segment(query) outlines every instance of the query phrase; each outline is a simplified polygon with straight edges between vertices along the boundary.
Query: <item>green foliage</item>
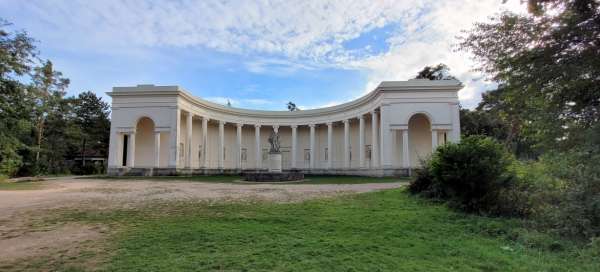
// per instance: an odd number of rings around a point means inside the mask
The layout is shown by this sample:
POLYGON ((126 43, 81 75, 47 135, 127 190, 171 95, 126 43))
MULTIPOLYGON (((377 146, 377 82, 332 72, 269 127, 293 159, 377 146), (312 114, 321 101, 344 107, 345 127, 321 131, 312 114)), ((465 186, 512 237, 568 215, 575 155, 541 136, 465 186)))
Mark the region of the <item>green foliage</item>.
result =
POLYGON ((474 136, 464 138, 459 144, 452 143, 439 147, 435 152, 430 160, 425 162, 424 170, 420 171, 410 190, 414 193, 422 193, 426 196, 448 200, 451 205, 463 211, 487 214, 504 214, 510 210, 505 209, 502 199, 503 193, 514 184, 515 176, 511 168, 514 159, 501 145, 490 138, 474 136))
POLYGON ((12 79, 11 77, 15 75, 23 75, 30 71, 33 60, 38 54, 34 45, 34 40, 28 36, 26 32, 11 32, 5 29, 11 24, 0 17, 0 78, 5 79, 12 79))
POLYGON ((596 125, 585 138, 590 139, 578 147, 568 152, 549 154, 545 159, 545 163, 548 164, 549 173, 554 176, 561 179, 564 183, 559 200, 554 203, 547 213, 543 214, 545 220, 540 222, 557 229, 562 233, 566 235, 582 237, 600 237, 600 169, 597 162, 600 161, 600 125, 596 125))
POLYGON ((480 110, 493 112, 507 123, 513 136, 524 135, 532 142, 547 149, 558 149, 567 150, 579 144, 578 138, 572 136, 583 133, 600 120, 600 77, 594 75, 600 74, 600 52, 597 41, 600 34, 600 2, 593 0, 531 0, 530 4, 531 15, 524 15, 509 13, 502 13, 495 16, 488 22, 478 23, 460 38, 460 49, 471 52, 479 64, 478 70, 482 71, 499 84, 498 90, 492 91, 485 95, 480 110))
POLYGON ((439 64, 435 66, 427 66, 417 73, 416 79, 442 80, 446 80, 455 79, 455 77, 449 74, 450 68, 446 65, 442 63, 439 64))
POLYGON ((65 90, 69 83, 69 79, 63 77, 62 73, 55 70, 51 60, 38 63, 36 49, 32 39, 24 32, 11 32, 5 29, 10 25, 0 19, 0 175, 11 176, 68 173, 73 166, 72 160, 79 154, 85 154, 87 150, 95 150, 97 156, 107 156, 109 130, 110 126, 108 105, 91 92, 81 93, 78 98, 64 98, 65 90), (22 82, 17 79, 26 74, 31 75, 31 82, 22 82))
POLYGON ((296 104, 290 101, 286 104, 286 105, 289 111, 296 111, 300 110, 296 105, 296 104))

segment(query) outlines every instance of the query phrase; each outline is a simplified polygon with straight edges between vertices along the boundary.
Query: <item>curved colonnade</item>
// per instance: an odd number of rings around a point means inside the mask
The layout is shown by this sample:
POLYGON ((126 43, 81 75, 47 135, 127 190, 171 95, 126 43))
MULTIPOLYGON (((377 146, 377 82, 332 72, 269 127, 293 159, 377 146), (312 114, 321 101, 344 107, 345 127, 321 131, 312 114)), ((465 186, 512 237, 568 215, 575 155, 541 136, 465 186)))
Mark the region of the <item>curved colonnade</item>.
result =
POLYGON ((280 135, 284 169, 297 169, 306 173, 323 174, 343 174, 379 176, 408 174, 410 169, 419 166, 420 159, 426 157, 438 145, 446 142, 459 140, 458 102, 457 91, 463 87, 460 82, 453 80, 430 81, 425 79, 407 81, 383 82, 372 92, 356 100, 336 106, 312 110, 290 111, 266 111, 231 108, 195 97, 177 86, 140 85, 133 87, 115 87, 109 94, 112 98, 112 120, 109 153, 109 174, 153 175, 231 173, 246 170, 265 170, 269 145, 267 139, 272 131, 277 131, 280 135))

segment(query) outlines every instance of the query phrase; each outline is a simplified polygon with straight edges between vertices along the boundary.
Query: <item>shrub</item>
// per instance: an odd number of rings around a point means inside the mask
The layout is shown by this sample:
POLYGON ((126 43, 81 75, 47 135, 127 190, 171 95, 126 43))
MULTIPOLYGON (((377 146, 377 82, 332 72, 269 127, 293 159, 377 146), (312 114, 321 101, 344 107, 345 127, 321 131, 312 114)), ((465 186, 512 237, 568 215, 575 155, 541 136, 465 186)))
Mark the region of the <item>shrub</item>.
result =
POLYGON ((488 214, 502 214, 506 212, 502 199, 502 195, 506 193, 515 182, 515 175, 512 167, 514 160, 502 145, 490 138, 477 136, 465 137, 459 144, 452 143, 441 146, 434 153, 429 161, 425 162, 423 169, 418 172, 417 177, 410 187, 411 192, 426 196, 448 200, 451 205, 463 211, 488 214))
POLYGON ((544 163, 548 165, 549 170, 552 175, 561 178, 564 182, 556 200, 550 203, 550 207, 542 212, 537 219, 540 224, 547 227, 555 228, 564 235, 588 238, 600 236, 600 168, 596 165, 600 159, 600 154, 596 152, 571 151, 571 152, 547 155, 544 159, 544 163))

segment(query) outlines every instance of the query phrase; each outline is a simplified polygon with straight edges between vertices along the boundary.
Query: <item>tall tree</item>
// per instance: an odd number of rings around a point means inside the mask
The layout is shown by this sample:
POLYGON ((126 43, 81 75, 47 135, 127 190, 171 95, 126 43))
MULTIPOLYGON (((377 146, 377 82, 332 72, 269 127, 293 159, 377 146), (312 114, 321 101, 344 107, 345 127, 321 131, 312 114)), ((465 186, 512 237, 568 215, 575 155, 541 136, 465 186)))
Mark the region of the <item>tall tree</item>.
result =
POLYGON ((34 106, 33 96, 30 90, 25 86, 15 79, 15 76, 21 76, 26 74, 30 71, 34 58, 37 54, 33 39, 28 36, 26 32, 12 32, 7 29, 10 24, 0 18, 0 175, 14 175, 23 163, 23 159, 19 152, 19 150, 27 146, 23 143, 23 138, 27 138, 32 126, 31 119, 34 106))
POLYGON ((40 157, 40 153, 43 139, 46 120, 50 112, 58 110, 60 101, 65 96, 65 90, 70 82, 69 79, 62 77, 62 73, 54 70, 52 62, 48 60, 42 66, 34 68, 34 73, 32 77, 32 85, 37 93, 36 109, 36 118, 35 122, 36 132, 36 143, 37 147, 35 159, 37 163, 40 157))
POLYGON ((74 104, 73 111, 75 118, 75 122, 80 130, 82 138, 82 143, 80 153, 83 156, 86 152, 86 148, 94 150, 102 156, 108 156, 108 148, 110 125, 109 115, 110 115, 109 105, 94 93, 89 91, 78 94, 77 99, 74 99, 74 104))
POLYGON ((550 148, 556 147, 569 148, 577 144, 578 135, 596 125, 600 119, 600 48, 600 2, 592 0, 528 0, 530 15, 507 13, 498 14, 488 22, 476 24, 473 29, 466 31, 460 39, 459 48, 472 53, 479 64, 478 69, 500 84, 500 88, 490 93, 494 98, 484 102, 483 109, 497 109, 500 114, 511 116, 511 127, 518 133, 525 133, 541 145, 550 148))
POLYGON ((12 79, 11 76, 16 75, 20 76, 29 72, 36 56, 38 52, 34 44, 34 40, 24 31, 16 32, 12 32, 7 29, 11 24, 0 17, 0 78, 5 79, 12 79))

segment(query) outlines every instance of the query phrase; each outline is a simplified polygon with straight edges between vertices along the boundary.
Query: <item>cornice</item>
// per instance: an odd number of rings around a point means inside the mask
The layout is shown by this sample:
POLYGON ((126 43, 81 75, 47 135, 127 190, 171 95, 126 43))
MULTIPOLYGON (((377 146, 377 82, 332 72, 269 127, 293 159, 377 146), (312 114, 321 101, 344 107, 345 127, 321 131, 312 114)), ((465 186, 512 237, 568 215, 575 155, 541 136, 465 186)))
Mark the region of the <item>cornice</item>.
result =
POLYGON ((392 92, 397 93, 418 91, 419 92, 456 92, 464 87, 459 81, 453 80, 442 80, 438 81, 420 80, 411 80, 407 81, 392 81, 382 82, 377 88, 363 96, 351 101, 338 105, 324 108, 294 111, 271 111, 246 109, 229 107, 200 98, 177 86, 165 86, 139 85, 136 87, 115 87, 112 92, 106 93, 112 97, 142 97, 146 98, 153 97, 168 97, 181 98, 186 102, 193 106, 213 112, 226 115, 234 115, 255 118, 304 118, 321 117, 325 115, 341 114, 356 110, 364 106, 362 110, 365 113, 371 112, 380 106, 385 106, 389 103, 382 104, 377 100, 383 93, 392 92), (365 106, 370 103, 374 104, 371 106, 365 106))

